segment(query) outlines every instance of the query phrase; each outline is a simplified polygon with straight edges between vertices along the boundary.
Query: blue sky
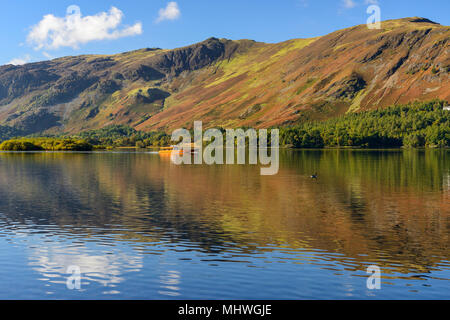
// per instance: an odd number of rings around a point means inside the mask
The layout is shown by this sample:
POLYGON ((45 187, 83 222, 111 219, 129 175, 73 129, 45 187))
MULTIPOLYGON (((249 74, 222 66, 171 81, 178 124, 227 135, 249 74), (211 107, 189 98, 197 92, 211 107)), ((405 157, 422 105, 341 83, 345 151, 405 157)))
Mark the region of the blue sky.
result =
POLYGON ((129 0, 125 1, 97 0, 73 0, 11 1, 7 0, 0 3, 0 39, 2 46, 0 57, 0 65, 12 62, 18 64, 30 61, 38 61, 63 56, 95 53, 100 54, 117 53, 147 47, 175 48, 201 41, 212 36, 233 39, 251 39, 267 42, 277 42, 295 38, 304 38, 323 35, 342 28, 365 23, 368 17, 366 10, 370 3, 378 3, 381 9, 381 20, 415 16, 425 17, 445 25, 450 25, 450 0, 277 0, 229 0, 225 1, 209 0, 181 0, 173 1, 151 0, 129 0), (68 6, 76 5, 82 12, 72 11, 66 18, 68 6), (68 27, 70 18, 78 14, 75 27, 68 27))

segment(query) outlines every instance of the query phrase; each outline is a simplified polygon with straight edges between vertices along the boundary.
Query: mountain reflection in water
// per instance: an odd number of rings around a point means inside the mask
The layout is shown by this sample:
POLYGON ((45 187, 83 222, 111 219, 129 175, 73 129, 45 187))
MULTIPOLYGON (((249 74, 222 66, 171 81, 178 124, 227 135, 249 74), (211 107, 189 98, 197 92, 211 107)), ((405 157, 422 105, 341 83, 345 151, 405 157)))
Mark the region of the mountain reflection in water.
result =
POLYGON ((195 299, 286 298, 449 298, 450 271, 450 151, 441 150, 419 151, 384 150, 376 151, 343 150, 304 151, 281 151, 279 174, 272 176, 260 176, 259 166, 223 165, 176 165, 156 154, 134 152, 76 153, 0 153, 0 298, 136 298, 140 299, 169 298, 195 299), (372 291, 366 288, 366 267, 373 264, 380 266, 383 277, 382 290, 372 291), (81 266, 82 290, 66 289, 67 269, 71 265, 81 266), (310 175, 316 171, 319 179, 311 179, 310 175))

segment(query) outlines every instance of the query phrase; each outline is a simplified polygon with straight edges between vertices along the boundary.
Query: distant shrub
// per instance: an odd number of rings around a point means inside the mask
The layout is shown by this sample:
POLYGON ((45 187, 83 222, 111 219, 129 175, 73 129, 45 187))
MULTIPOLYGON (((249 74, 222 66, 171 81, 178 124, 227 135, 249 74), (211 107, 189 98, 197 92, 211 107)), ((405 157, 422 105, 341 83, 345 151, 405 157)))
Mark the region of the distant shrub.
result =
POLYGON ((0 150, 9 151, 34 151, 38 150, 57 151, 89 151, 93 150, 93 146, 85 141, 83 140, 78 140, 69 138, 65 139, 49 138, 31 138, 29 139, 22 139, 8 140, 3 142, 0 146, 0 150))
POLYGON ((135 146, 138 148, 145 148, 145 144, 141 141, 137 141, 135 146))
POLYGON ((0 150, 7 151, 33 151, 44 150, 41 146, 34 144, 28 141, 20 140, 7 140, 9 141, 4 141, 0 146, 0 150))

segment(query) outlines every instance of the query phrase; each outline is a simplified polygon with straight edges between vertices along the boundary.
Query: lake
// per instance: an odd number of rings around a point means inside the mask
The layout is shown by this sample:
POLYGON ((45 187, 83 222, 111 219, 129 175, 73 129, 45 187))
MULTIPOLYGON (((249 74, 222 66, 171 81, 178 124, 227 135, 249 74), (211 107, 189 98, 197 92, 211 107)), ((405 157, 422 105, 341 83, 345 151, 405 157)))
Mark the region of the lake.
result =
POLYGON ((259 165, 175 165, 167 158, 150 152, 34 153, 0 153, 0 299, 450 299, 450 150, 281 150, 279 174, 271 176, 260 176, 259 165), (381 289, 373 290, 367 288, 367 266, 379 266, 381 273, 381 289), (70 265, 78 267, 81 274, 80 290, 67 288, 70 265), (309 178, 317 171, 318 179, 309 178))

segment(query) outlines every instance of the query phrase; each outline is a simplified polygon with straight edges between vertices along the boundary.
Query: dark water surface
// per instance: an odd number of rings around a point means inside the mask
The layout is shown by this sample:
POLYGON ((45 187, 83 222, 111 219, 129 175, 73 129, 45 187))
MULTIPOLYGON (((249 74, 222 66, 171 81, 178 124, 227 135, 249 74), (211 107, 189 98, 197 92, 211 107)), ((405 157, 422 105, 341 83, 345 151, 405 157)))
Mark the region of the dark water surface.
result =
POLYGON ((121 298, 144 299, 344 299, 369 298, 450 299, 450 151, 348 151, 326 150, 322 151, 282 151, 279 175, 261 177, 258 166, 177 166, 156 154, 144 153, 0 153, 0 299, 102 299, 121 298), (368 265, 379 265, 382 273, 381 290, 369 290, 366 286, 368 265), (69 290, 66 285, 68 266, 79 266, 82 274, 81 290, 69 290), (308 178, 314 172, 318 173, 318 180, 308 178))

